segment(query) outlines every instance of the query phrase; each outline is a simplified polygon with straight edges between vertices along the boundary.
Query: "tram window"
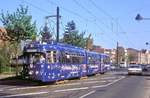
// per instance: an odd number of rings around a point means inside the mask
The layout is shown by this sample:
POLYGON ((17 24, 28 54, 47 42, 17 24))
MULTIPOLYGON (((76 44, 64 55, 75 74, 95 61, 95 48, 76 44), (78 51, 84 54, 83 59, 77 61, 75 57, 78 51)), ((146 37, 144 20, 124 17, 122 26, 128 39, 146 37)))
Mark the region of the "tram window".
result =
POLYGON ((53 63, 57 62, 56 53, 58 52, 54 51, 48 51, 47 54, 48 52, 47 57, 48 64, 49 63, 53 63))
POLYGON ((103 61, 104 63, 105 65, 106 63, 106 59, 105 57, 103 61))
POLYGON ((107 58, 104 58, 104 63, 107 64, 108 64, 110 60, 109 57, 105 57, 107 58))
POLYGON ((101 57, 101 63, 104 63, 104 59, 105 58, 101 57))
POLYGON ((30 63, 35 63, 44 62, 45 61, 45 57, 44 54, 40 53, 32 53, 34 54, 30 54, 29 57, 30 63))
POLYGON ((72 58, 72 63, 75 64, 80 64, 80 57, 74 56, 72 58))
POLYGON ((83 60, 83 56, 81 56, 77 54, 72 54, 63 52, 62 53, 61 52, 62 56, 60 61, 64 64, 71 64, 69 63, 76 64, 82 64, 83 60))
POLYGON ((94 64, 95 65, 98 60, 97 58, 89 56, 88 58, 89 64, 94 64))
POLYGON ((56 57, 56 51, 53 51, 53 56, 54 62, 57 62, 57 57, 56 59, 57 55, 56 57))
POLYGON ((93 64, 93 59, 90 55, 88 58, 89 64, 93 64))
POLYGON ((79 63, 82 64, 84 59, 84 56, 81 56, 79 59, 79 63))
POLYGON ((73 64, 77 63, 77 58, 73 56, 72 58, 72 62, 73 64))
POLYGON ((61 51, 62 56, 60 61, 62 61, 60 62, 64 64, 66 61, 65 62, 66 56, 65 58, 65 53, 62 53, 61 51))
POLYGON ((68 63, 66 64, 71 63, 71 58, 69 54, 66 54, 65 57, 65 63, 68 63))

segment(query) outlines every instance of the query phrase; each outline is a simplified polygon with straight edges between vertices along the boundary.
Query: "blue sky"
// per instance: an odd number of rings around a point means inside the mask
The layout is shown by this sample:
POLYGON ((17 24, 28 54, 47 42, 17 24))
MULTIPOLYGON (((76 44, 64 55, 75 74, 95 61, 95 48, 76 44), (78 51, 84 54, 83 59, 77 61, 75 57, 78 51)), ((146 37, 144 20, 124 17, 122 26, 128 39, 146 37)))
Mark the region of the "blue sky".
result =
MULTIPOLYGON (((59 6, 60 8, 61 20, 60 29, 61 37, 64 30, 64 27, 67 22, 73 20, 75 21, 77 28, 80 32, 85 31, 86 31, 86 36, 87 36, 91 33, 94 40, 94 44, 99 45, 105 48, 115 48, 116 46, 117 41, 118 41, 120 45, 126 48, 130 48, 141 49, 145 48, 149 49, 150 45, 145 45, 146 41, 150 43, 150 20, 136 21, 134 19, 138 12, 139 13, 144 17, 150 18, 149 8, 150 10, 150 1, 148 0, 1 0, 0 3, 1 4, 0 9, 4 11, 5 12, 7 11, 12 12, 16 10, 16 9, 20 4, 29 6, 29 14, 33 15, 33 20, 36 20, 38 28, 42 27, 43 26, 45 21, 44 17, 48 15, 55 15, 56 13, 56 7, 59 6)), ((55 18, 51 18, 49 21, 52 31, 54 31, 55 25, 55 18)), ((1 27, 3 23, 0 23, 1 27)), ((56 33, 55 31, 54 34, 56 33)))

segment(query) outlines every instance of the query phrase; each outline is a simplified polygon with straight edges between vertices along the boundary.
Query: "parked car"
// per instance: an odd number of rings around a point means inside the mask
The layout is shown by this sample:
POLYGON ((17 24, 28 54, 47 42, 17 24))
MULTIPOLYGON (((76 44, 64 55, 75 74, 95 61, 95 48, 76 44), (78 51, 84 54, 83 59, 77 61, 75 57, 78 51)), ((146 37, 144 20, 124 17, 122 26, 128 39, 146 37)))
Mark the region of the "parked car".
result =
POLYGON ((142 69, 143 67, 143 71, 150 71, 150 65, 143 65, 142 69))
POLYGON ((142 66, 140 65, 133 64, 135 65, 129 65, 128 70, 128 74, 138 74, 142 75, 142 66))
POLYGON ((150 71, 150 65, 147 65, 146 69, 147 67, 147 71, 150 71))

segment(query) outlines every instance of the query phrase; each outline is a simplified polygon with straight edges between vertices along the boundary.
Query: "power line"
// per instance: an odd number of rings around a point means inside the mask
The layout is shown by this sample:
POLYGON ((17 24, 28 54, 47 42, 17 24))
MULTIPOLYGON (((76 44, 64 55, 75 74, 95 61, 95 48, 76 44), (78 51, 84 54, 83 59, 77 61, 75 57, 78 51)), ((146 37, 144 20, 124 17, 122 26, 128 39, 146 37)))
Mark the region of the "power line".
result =
MULTIPOLYGON (((102 23, 103 23, 104 26, 106 24, 104 23, 97 18, 92 12, 87 9, 76 0, 73 0, 75 3, 83 9, 89 14, 96 19, 102 23)), ((94 23, 94 24, 104 32, 107 32, 103 30, 96 22, 95 20, 94 23)), ((108 25, 107 28, 109 28, 111 31, 111 29, 108 25)), ((110 39, 113 40, 115 39, 111 37, 110 39)), ((109 35, 109 37, 110 37, 110 36, 109 35)))
POLYGON ((121 30, 122 30, 124 35, 126 35, 126 37, 125 38, 127 39, 127 43, 128 41, 130 45, 134 46, 135 45, 131 42, 133 41, 130 41, 128 37, 126 32, 125 32, 123 28, 119 22, 118 20, 118 24, 120 25, 118 25, 121 30))
MULTIPOLYGON (((89 19, 85 18, 81 15, 75 12, 65 8, 61 6, 58 6, 65 11, 74 15, 80 18, 81 18, 86 21, 91 21, 89 19)), ((58 5, 54 2, 50 0, 47 0, 48 3, 52 4, 57 6, 58 5)))
MULTIPOLYGON (((105 15, 110 18, 110 19, 113 20, 115 23, 116 21, 114 20, 114 18, 107 12, 99 6, 97 6, 97 4, 93 0, 89 0, 91 2, 91 4, 93 4, 95 8, 96 8, 105 15)), ((118 21, 116 25, 117 25, 117 32, 118 32, 118 30, 120 28, 121 30, 123 30, 119 22, 118 21), (120 27, 118 28, 118 27, 120 27)), ((130 44, 134 45, 134 44, 132 44, 132 42, 129 42, 130 44)), ((129 38, 128 41, 129 41, 129 38)), ((118 36, 118 35, 117 35, 118 36)))
POLYGON ((113 19, 113 17, 103 9, 99 6, 96 5, 98 4, 94 4, 96 3, 92 0, 88 0, 92 3, 91 4, 95 5, 93 6, 99 10, 99 12, 101 12, 107 16, 111 19, 113 19))
POLYGON ((27 4, 28 4, 33 7, 41 11, 42 12, 46 13, 47 15, 49 12, 43 9, 42 8, 35 5, 25 0, 22 1, 27 4))
MULTIPOLYGON (((74 12, 74 11, 69 10, 63 7, 61 7, 63 10, 76 16, 78 16, 78 17, 83 19, 83 20, 92 22, 100 29, 101 29, 102 32, 106 32, 106 31, 102 29, 99 25, 99 24, 96 23, 96 20, 93 21, 85 18, 79 14, 74 12)), ((42 12, 46 13, 47 15, 49 12, 31 3, 24 0, 25 3, 28 4, 33 7, 41 11, 42 12)), ((57 4, 51 1, 50 1, 52 4, 57 5, 57 4)), ((56 24, 52 19, 51 21, 55 24, 56 24)), ((62 26, 62 21, 61 24, 62 26)))
MULTIPOLYGON (((90 20, 86 18, 85 18, 81 15, 73 11, 67 9, 61 6, 59 6, 60 8, 67 12, 80 18, 87 22, 88 21, 89 21, 95 24, 101 31, 105 32, 96 22, 95 20, 90 20)), ((50 0, 47 0, 48 3, 52 4, 57 6, 58 5, 54 2, 50 0)))
POLYGON ((100 22, 105 26, 110 29, 110 27, 104 23, 104 22, 97 18, 92 12, 87 9, 81 4, 76 0, 71 0, 74 2, 80 7, 83 9, 90 15, 100 22))

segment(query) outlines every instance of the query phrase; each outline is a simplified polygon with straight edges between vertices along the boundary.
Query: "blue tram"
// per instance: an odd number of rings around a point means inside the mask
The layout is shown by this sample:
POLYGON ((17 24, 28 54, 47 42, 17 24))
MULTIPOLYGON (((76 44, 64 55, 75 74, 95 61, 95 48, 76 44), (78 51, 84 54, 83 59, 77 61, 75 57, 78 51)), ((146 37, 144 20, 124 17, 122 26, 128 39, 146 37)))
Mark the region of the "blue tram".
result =
POLYGON ((99 60, 101 60, 100 63, 101 64, 100 69, 100 73, 103 74, 108 71, 108 67, 110 66, 110 59, 109 55, 101 53, 100 56, 101 59, 99 60))
POLYGON ((92 75, 100 72, 100 70, 99 70, 101 65, 100 61, 100 57, 99 53, 96 52, 86 51, 86 56, 87 60, 86 58, 87 70, 87 75, 92 75))
POLYGON ((78 78, 98 73, 102 73, 106 72, 104 70, 104 62, 105 54, 100 54, 95 52, 87 51, 84 49, 77 47, 60 43, 43 43, 35 42, 37 43, 32 43, 25 46, 24 49, 24 57, 27 63, 26 63, 28 71, 29 76, 30 78, 35 80, 39 80, 43 82, 57 81, 67 79, 74 78, 78 78))

